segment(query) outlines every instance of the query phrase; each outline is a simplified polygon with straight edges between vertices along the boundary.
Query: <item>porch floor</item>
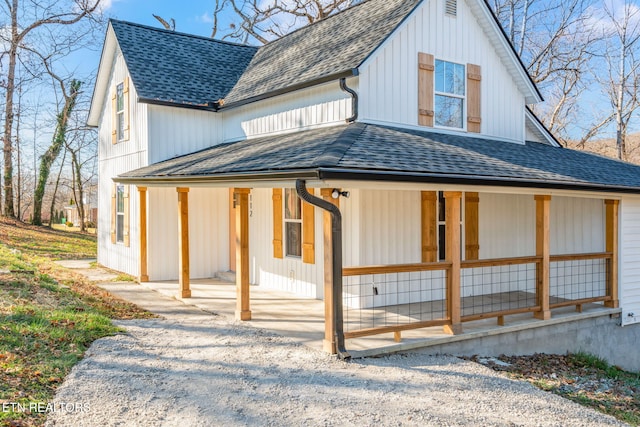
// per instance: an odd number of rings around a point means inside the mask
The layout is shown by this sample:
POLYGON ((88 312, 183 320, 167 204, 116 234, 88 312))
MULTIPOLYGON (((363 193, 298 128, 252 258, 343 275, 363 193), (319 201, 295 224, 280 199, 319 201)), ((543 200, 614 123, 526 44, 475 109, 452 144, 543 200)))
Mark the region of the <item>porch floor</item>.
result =
MULTIPOLYGON (((609 309, 600 304, 584 304, 582 313, 575 312, 575 306, 553 309, 551 320, 543 321, 533 318, 532 312, 505 316, 505 326, 498 326, 496 317, 462 323, 463 333, 456 336, 445 334, 441 326, 402 331, 402 342, 395 342, 392 333, 350 339, 346 340, 347 350, 355 357, 362 357, 408 350, 494 335, 541 327, 588 318, 616 314, 620 313, 620 309, 609 309)), ((321 351, 324 334, 324 301, 310 298, 302 298, 291 293, 250 286, 252 319, 246 323, 291 338, 300 343, 321 351)), ((231 318, 235 317, 236 291, 235 284, 215 279, 191 279, 192 297, 183 299, 178 296, 179 284, 175 281, 151 282, 141 284, 160 293, 180 300, 187 304, 231 318)), ((386 313, 398 316, 398 310, 403 306, 389 306, 386 313)), ((345 316, 345 330, 349 329, 345 316)), ((490 297, 495 301, 499 296, 495 295, 490 297)))

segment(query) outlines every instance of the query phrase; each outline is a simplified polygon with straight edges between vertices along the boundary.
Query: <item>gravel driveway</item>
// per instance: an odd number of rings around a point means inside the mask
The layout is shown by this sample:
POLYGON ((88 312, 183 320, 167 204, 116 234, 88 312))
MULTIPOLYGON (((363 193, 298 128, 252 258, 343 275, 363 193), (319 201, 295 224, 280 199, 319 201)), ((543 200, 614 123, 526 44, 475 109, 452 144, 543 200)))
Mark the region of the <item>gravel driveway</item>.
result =
POLYGON ((165 318, 117 322, 127 333, 96 341, 60 388, 55 398, 56 407, 68 407, 76 409, 51 413, 46 424, 50 426, 298 426, 378 426, 423 425, 578 426, 624 425, 611 418, 535 388, 527 383, 510 380, 481 365, 448 356, 433 357, 416 353, 344 362, 292 342, 288 339, 186 306, 176 300, 164 301, 165 308, 173 303, 175 310, 164 311, 165 318))

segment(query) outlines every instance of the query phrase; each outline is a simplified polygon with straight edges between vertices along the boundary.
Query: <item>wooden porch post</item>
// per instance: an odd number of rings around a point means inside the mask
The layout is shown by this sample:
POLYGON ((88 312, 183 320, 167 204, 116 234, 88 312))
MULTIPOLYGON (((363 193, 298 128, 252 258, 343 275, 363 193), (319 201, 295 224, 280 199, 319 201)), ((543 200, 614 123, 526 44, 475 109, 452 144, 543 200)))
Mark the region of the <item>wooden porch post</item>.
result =
POLYGON ((437 233, 437 201, 438 199, 437 192, 433 191, 421 191, 421 260, 423 263, 434 262, 438 262, 437 233))
POLYGON ((244 188, 234 188, 234 198, 236 218, 235 222, 236 230, 236 306, 235 319, 244 321, 251 320, 250 301, 249 270, 249 197, 250 189, 244 188))
MULTIPOLYGON (((325 210, 323 213, 324 255, 324 295, 325 317, 325 337, 323 341, 323 350, 331 354, 337 354, 334 330, 335 330, 334 320, 333 303, 334 294, 333 289, 333 265, 332 261, 333 255, 331 214, 325 210)), ((339 207, 339 198, 335 200, 332 196, 333 189, 325 188, 320 190, 323 199, 339 207)), ((341 298, 343 296, 336 296, 341 298)))
POLYGON ((147 246, 147 187, 138 187, 139 197, 139 208, 140 212, 139 219, 139 240, 140 244, 139 253, 140 273, 139 278, 139 282, 149 282, 148 272, 147 255, 148 257, 147 246))
POLYGON ((550 209, 551 195, 535 195, 534 198, 536 202, 536 256, 543 257, 537 269, 537 289, 536 289, 538 304, 541 308, 540 311, 534 313, 534 317, 543 320, 547 320, 551 318, 551 314, 549 306, 550 286, 550 209))
POLYGON ((619 306, 618 293, 618 258, 619 244, 618 240, 619 226, 619 200, 605 200, 606 214, 606 251, 611 253, 611 260, 608 267, 607 288, 607 296, 611 296, 611 300, 605 302, 605 307, 616 308, 619 306))
POLYGON ((179 256, 179 274, 180 294, 182 298, 190 298, 191 296, 190 284, 189 243, 188 207, 188 188, 176 188, 178 195, 178 203, 179 219, 178 224, 179 256))
POLYGON ((446 232, 446 245, 445 243, 446 260, 452 264, 450 274, 448 279, 447 300, 447 309, 451 324, 443 326, 445 333, 454 335, 462 333, 461 316, 461 235, 460 229, 461 205, 462 192, 457 192, 445 191, 444 195, 446 202, 445 224, 446 232))

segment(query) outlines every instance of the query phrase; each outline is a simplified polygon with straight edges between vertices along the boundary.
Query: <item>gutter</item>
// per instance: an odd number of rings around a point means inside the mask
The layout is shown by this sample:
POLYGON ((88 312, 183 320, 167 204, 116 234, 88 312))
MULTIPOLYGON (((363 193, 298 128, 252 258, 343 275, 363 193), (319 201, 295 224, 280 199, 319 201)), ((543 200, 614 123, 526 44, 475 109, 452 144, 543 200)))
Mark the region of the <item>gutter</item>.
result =
POLYGON ((304 201, 320 208, 328 212, 331 216, 332 271, 332 278, 333 296, 332 300, 333 322, 334 328, 333 332, 338 356, 343 360, 352 358, 345 348, 345 342, 343 326, 342 279, 342 225, 341 214, 338 207, 320 198, 313 196, 307 191, 304 180, 296 179, 296 190, 299 197, 304 201))

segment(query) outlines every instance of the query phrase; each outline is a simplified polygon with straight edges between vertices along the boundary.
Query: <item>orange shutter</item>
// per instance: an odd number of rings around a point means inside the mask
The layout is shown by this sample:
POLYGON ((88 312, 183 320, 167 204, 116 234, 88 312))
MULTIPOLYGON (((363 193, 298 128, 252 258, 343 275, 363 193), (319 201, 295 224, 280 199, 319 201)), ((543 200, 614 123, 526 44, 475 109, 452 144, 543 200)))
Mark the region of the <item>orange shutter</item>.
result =
POLYGON ((112 131, 112 144, 116 144, 118 142, 117 139, 117 92, 115 88, 112 88, 112 127, 111 125, 112 131))
POLYGON ((274 258, 283 258, 283 208, 282 189, 274 187, 272 196, 273 204, 273 254, 274 258))
POLYGON ((479 259, 479 194, 476 192, 465 192, 465 258, 467 260, 475 260, 479 259))
POLYGON ((418 56, 418 107, 419 111, 418 122, 419 126, 428 126, 432 127, 434 124, 434 56, 429 54, 419 53, 418 56))
POLYGON ((115 182, 112 187, 111 210, 111 226, 110 228, 111 242, 115 244, 116 242, 116 214, 117 206, 116 208, 117 187, 115 182))
POLYGON ((123 227, 123 242, 126 247, 130 247, 130 208, 129 185, 124 185, 124 192, 123 199, 124 204, 123 227))
POLYGON ((467 64, 467 88, 468 92, 467 101, 467 131, 477 133, 481 133, 481 68, 479 65, 467 64))
POLYGON ((124 118, 124 128, 123 130, 124 140, 130 140, 130 102, 129 77, 125 77, 123 84, 123 88, 124 118))
POLYGON ((421 240, 422 244, 421 247, 422 253, 421 258, 422 262, 437 262, 438 258, 437 245, 437 192, 431 191, 423 191, 421 194, 421 240))
MULTIPOLYGON (((304 263, 315 264, 315 229, 314 206, 306 202, 302 202, 302 230, 303 237, 302 258, 304 263)), ((314 194, 314 189, 309 189, 309 194, 314 194)))

